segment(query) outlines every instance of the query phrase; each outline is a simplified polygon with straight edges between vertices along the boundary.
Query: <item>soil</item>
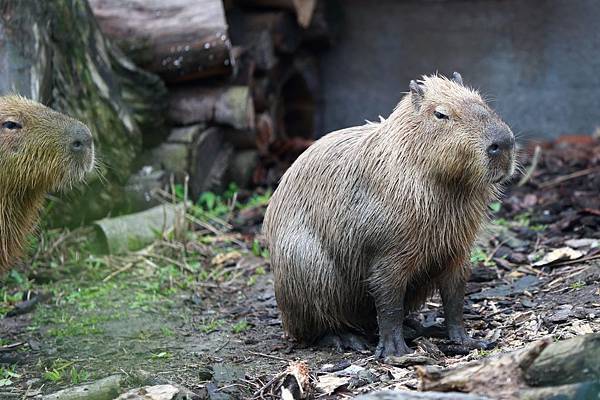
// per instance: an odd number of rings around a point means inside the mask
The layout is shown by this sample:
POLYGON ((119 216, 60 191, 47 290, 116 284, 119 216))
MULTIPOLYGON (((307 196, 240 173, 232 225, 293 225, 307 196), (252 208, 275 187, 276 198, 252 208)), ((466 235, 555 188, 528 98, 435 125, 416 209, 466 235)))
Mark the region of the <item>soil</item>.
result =
MULTIPOLYGON (((414 365, 424 363, 449 367, 501 352, 518 349, 535 340, 548 337, 559 340, 600 330, 600 140, 589 137, 572 137, 541 145, 541 155, 527 182, 520 186, 514 183, 502 203, 492 203, 493 222, 472 253, 473 272, 465 302, 466 325, 470 334, 496 342, 492 350, 467 352, 443 339, 443 318, 439 298, 435 297, 410 318, 424 327, 425 331, 410 331, 414 339, 408 343, 417 353, 404 359, 374 360, 370 353, 338 352, 328 349, 302 347, 284 338, 273 292, 272 279, 259 231, 264 205, 245 207, 231 219, 233 229, 217 234, 204 234, 178 244, 188 256, 184 264, 172 254, 173 239, 165 239, 153 247, 166 249, 154 256, 136 256, 135 263, 125 257, 92 256, 81 245, 83 235, 61 232, 40 241, 32 263, 7 276, 0 300, 0 311, 6 315, 0 322, 0 398, 33 398, 72 385, 117 373, 126 376, 127 387, 169 382, 180 384, 203 398, 219 399, 279 396, 287 367, 306 360, 316 398, 344 398, 381 388, 418 389, 414 365), (31 311, 11 316, 24 297, 38 303, 31 311)), ((528 161, 534 154, 533 146, 526 152, 528 161)))

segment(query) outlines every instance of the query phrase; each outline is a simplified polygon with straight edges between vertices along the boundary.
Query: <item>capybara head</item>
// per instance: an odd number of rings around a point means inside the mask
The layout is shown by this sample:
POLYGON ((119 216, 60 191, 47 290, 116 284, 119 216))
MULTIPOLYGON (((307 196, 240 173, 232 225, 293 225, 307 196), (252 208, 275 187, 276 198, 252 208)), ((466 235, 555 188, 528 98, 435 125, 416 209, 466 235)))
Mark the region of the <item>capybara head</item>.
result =
POLYGON ((63 188, 81 180, 94 166, 94 149, 92 136, 85 124, 33 101, 19 96, 0 97, 0 192, 45 192, 63 188))
POLYGON ((410 82, 410 93, 407 97, 405 107, 413 109, 405 111, 414 115, 406 116, 415 125, 411 131, 414 135, 423 135, 416 140, 423 148, 426 160, 434 177, 442 181, 453 183, 460 182, 465 183, 496 184, 505 180, 513 174, 515 166, 515 139, 511 130, 485 102, 477 91, 464 86, 460 74, 454 73, 453 80, 438 75, 424 76, 422 80, 410 82))
POLYGON ((0 274, 10 268, 12 262, 22 254, 27 236, 34 228, 45 194, 49 191, 65 188, 83 179, 87 172, 92 171, 94 164, 94 149, 92 136, 86 125, 74 119, 50 109, 38 103, 19 96, 0 97, 0 274))

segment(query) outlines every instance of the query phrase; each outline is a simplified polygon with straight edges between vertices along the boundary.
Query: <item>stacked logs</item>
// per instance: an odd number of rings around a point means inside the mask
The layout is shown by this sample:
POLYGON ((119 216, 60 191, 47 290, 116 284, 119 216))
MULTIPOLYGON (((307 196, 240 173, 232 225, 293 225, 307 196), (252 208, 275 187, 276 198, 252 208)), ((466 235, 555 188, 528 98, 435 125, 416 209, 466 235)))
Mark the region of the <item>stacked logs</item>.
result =
MULTIPOLYGON (((89 0, 101 28, 137 65, 159 75, 165 82, 169 91, 168 116, 173 131, 166 140, 148 151, 141 163, 165 170, 165 174, 150 173, 162 180, 170 174, 179 180, 189 174, 191 194, 197 197, 202 191, 222 189, 224 184, 234 181, 243 187, 274 183, 292 160, 311 143, 318 130, 316 110, 319 99, 319 84, 316 54, 331 45, 335 39, 330 2, 311 0, 150 0, 89 0)), ((148 175, 142 173, 133 178, 133 187, 142 180, 147 187, 148 175)), ((144 143, 154 144, 153 132, 144 132, 144 143)))

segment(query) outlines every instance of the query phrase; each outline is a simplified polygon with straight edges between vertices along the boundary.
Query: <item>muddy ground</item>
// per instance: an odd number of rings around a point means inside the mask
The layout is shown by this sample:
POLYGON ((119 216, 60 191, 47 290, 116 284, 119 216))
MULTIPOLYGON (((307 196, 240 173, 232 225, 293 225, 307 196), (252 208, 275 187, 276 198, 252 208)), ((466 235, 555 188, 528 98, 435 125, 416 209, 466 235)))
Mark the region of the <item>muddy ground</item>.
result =
POLYGON ((0 362, 0 399, 36 397, 69 386, 117 373, 125 376, 129 387, 174 381, 203 397, 215 399, 266 397, 279 393, 276 378, 294 361, 306 361, 314 378, 317 398, 343 398, 381 388, 418 389, 413 363, 425 362, 447 367, 519 348, 544 336, 559 340, 600 330, 600 144, 579 137, 543 145, 535 167, 523 186, 516 179, 502 203, 490 205, 493 222, 472 253, 474 269, 465 304, 466 325, 470 334, 496 342, 493 350, 462 352, 439 335, 444 330, 439 298, 434 298, 410 318, 426 327, 425 333, 408 329, 415 338, 408 344, 429 358, 394 366, 373 359, 370 354, 301 347, 284 338, 275 301, 267 253, 258 233, 265 201, 250 201, 227 216, 232 226, 223 223, 213 233, 194 228, 183 240, 165 236, 143 251, 123 256, 96 256, 86 249, 86 230, 45 232, 35 245, 31 260, 6 277, 0 295, 0 362))

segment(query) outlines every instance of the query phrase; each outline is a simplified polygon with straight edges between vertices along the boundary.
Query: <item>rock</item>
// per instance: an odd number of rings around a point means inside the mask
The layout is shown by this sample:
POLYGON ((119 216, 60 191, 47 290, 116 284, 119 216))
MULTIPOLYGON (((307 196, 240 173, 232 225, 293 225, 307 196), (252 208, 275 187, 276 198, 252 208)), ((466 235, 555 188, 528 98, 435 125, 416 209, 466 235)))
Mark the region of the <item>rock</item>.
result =
POLYGON ((220 364, 215 364, 212 366, 213 370, 213 376, 212 381, 217 385, 228 384, 240 379, 245 379, 245 370, 238 366, 233 364, 228 364, 222 363, 220 364))
POLYGON ((141 388, 133 389, 127 392, 122 394, 114 400, 175 400, 177 395, 180 391, 178 388, 172 385, 158 385, 156 386, 146 386, 141 388))
POLYGON ((555 324, 567 321, 574 313, 572 305, 567 304, 561 306, 551 314, 543 319, 548 324, 555 324))
POLYGON ((113 400, 118 396, 121 390, 121 384, 123 377, 120 375, 113 375, 106 378, 87 384, 69 388, 47 395, 43 396, 41 400, 113 400))

